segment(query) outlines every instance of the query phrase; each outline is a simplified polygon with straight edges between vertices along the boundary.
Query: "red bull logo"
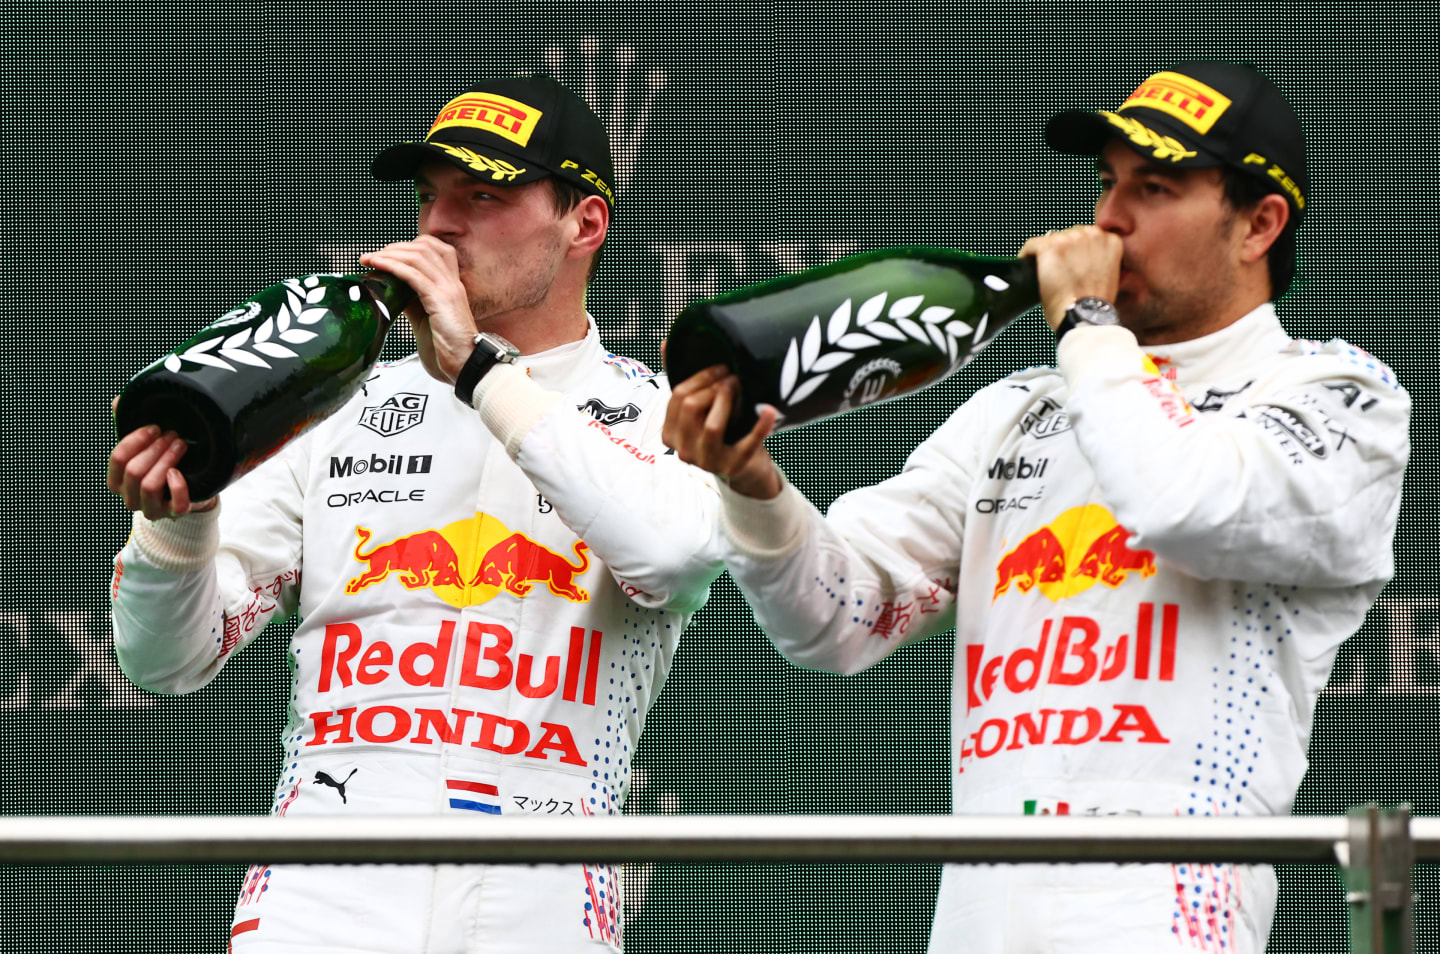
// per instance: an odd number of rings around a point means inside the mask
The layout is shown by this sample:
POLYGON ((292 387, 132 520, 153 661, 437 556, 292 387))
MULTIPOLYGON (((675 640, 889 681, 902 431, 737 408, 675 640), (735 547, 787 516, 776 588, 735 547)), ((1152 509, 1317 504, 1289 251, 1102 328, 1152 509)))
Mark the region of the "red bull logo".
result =
POLYGON ((427 588, 443 601, 457 608, 485 603, 503 591, 525 599, 538 583, 553 595, 575 602, 589 602, 589 592, 575 583, 590 567, 586 543, 577 540, 573 545, 574 562, 520 532, 512 532, 497 518, 479 512, 472 518, 452 523, 441 528, 416 531, 370 547, 373 534, 369 528, 356 526, 357 542, 352 555, 365 569, 346 583, 345 593, 353 595, 392 578, 408 590, 427 588))
POLYGON ((1152 602, 1141 602, 1133 632, 1121 634, 1103 633, 1099 620, 1082 616, 1066 616, 1059 620, 1044 619, 1038 641, 987 657, 984 644, 971 644, 964 647, 967 663, 967 712, 982 706, 1001 688, 1011 695, 1032 692, 1042 685, 1079 686, 1093 681, 1108 682, 1121 678, 1174 682, 1179 623, 1179 605, 1168 603, 1159 607, 1158 634, 1156 630, 1157 608, 1152 602))
MULTIPOLYGON (((518 651, 512 631, 498 624, 470 620, 462 630, 455 620, 443 620, 433 642, 414 640, 402 645, 364 636, 358 624, 347 622, 327 624, 315 688, 321 695, 361 686, 391 685, 396 691, 390 695, 398 701, 407 694, 404 687, 441 688, 449 685, 596 707, 601 666, 603 632, 588 630, 578 626, 572 627, 566 653, 541 656, 518 651), (461 643, 459 666, 454 668, 455 643, 461 643)), ((394 705, 348 706, 308 713, 311 736, 305 746, 361 743, 427 745, 466 745, 500 754, 586 766, 568 724, 548 721, 530 722, 479 709, 408 708, 394 705)), ((492 706, 510 712, 510 702, 499 698, 492 706)))
POLYGON ((1022 594, 1037 589, 1050 600, 1055 601, 1076 595, 1099 583, 1115 589, 1133 574, 1148 578, 1157 572, 1154 552, 1129 548, 1127 542, 1132 533, 1118 524, 1106 507, 1092 504, 1067 510, 1045 526, 1031 533, 1002 557, 997 567, 997 580, 992 599, 997 599, 1013 587, 1022 594))
POLYGON ((501 587, 522 598, 529 594, 535 582, 543 582, 552 594, 577 602, 588 602, 588 592, 574 585, 574 577, 583 574, 588 568, 587 544, 577 540, 572 548, 579 563, 573 564, 518 532, 486 551, 472 585, 501 587))

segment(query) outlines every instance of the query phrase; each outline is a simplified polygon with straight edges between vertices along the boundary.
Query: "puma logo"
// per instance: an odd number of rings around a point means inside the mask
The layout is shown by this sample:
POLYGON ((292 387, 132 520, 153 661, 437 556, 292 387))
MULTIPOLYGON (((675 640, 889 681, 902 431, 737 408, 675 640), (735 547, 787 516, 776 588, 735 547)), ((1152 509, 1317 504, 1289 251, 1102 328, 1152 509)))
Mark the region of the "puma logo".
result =
POLYGON ((334 788, 339 792, 343 804, 348 804, 345 790, 349 780, 359 770, 355 767, 346 778, 342 781, 337 782, 327 773, 323 771, 317 771, 312 784, 323 784, 334 788))

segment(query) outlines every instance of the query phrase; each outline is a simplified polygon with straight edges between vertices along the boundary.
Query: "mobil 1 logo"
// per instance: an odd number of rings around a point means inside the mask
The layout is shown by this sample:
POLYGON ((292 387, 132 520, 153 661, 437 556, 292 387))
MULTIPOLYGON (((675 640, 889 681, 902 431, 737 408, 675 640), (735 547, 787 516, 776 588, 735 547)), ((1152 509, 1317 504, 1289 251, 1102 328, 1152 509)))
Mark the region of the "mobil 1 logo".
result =
POLYGON ((1006 461, 1003 457, 997 458, 988 470, 988 477, 993 480, 1024 480, 1043 477, 1048 464, 1048 458, 1039 458, 1032 461, 1021 455, 1018 459, 1006 461))
POLYGON ((433 455, 402 455, 398 454, 382 455, 372 453, 368 458, 364 456, 331 456, 329 477, 334 478, 342 478, 361 475, 368 473, 393 475, 412 474, 428 474, 431 470, 433 455))

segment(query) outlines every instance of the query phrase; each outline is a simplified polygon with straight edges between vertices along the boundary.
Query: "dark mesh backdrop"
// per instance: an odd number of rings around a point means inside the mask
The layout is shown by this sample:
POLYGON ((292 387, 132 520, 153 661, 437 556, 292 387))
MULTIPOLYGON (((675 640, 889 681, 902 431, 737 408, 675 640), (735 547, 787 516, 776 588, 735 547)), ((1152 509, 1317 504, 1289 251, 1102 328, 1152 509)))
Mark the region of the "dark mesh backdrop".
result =
MULTIPOLYGON (((1317 714, 1311 762, 1295 811, 1330 815, 1367 800, 1440 810, 1440 593, 1436 593, 1433 296, 1436 209, 1435 25, 1426 9, 1313 14, 1295 5, 1115 4, 1084 19, 1069 5, 734 4, 703 18, 678 17, 667 4, 430 4, 424 16, 338 4, 149 4, 86 12, 53 4, 7 5, 0 60, 4 94, 0 426, 4 604, 0 604, 0 812, 11 814, 259 814, 269 810, 287 696, 286 630, 275 626, 195 696, 163 699, 131 689, 115 667, 107 615, 110 560, 129 532, 127 515, 103 487, 104 460, 113 442, 107 402, 131 373, 261 287, 292 275, 352 268, 357 253, 414 233, 407 189, 372 181, 365 168, 379 146, 423 134, 436 108, 478 75, 546 69, 586 93, 616 138, 621 203, 591 307, 612 347, 654 364, 669 320, 685 301, 880 245, 926 243, 1011 255, 1027 236, 1087 219, 1095 188, 1085 162, 1052 155, 1039 142, 1044 118, 1066 106, 1114 107, 1149 73, 1189 56, 1253 60, 1287 92, 1310 132, 1312 207, 1301 235, 1301 279, 1280 310, 1292 334, 1346 338, 1388 361, 1415 399, 1413 456, 1397 545, 1397 576, 1359 634, 1345 645, 1317 714)), ((770 647, 726 577, 686 636, 641 743, 629 811, 644 813, 945 813, 949 803, 947 709, 953 640, 938 636, 855 678, 796 671, 770 647)), ((639 866, 629 871, 630 951, 921 951, 927 934, 939 868, 926 865, 639 866)), ((0 869, 0 950, 222 951, 240 867, 0 869)), ((1034 315, 1018 322, 962 374, 922 396, 777 437, 773 451, 798 487, 823 507, 846 489, 883 478, 973 390, 1022 365, 1054 361, 1050 334, 1034 315)), ((1271 952, 1345 951, 1345 902, 1332 867, 1286 867, 1271 952)), ((1419 950, 1440 951, 1435 871, 1416 873, 1419 950)), ((388 356, 409 350, 397 329, 388 356)))

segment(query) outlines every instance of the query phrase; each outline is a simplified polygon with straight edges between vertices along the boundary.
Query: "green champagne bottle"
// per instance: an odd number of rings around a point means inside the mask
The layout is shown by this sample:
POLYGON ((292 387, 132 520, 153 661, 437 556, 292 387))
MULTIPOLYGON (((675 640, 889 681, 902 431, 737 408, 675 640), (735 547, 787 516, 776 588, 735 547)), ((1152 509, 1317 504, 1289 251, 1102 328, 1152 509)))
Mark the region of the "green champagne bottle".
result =
POLYGON ((189 445, 178 465, 194 501, 210 498, 349 400, 373 368, 392 320, 416 297, 406 284, 386 273, 374 272, 358 275, 316 274, 269 286, 137 374, 126 385, 114 410, 118 437, 150 423, 175 432, 189 445))
POLYGON ((754 427, 756 404, 769 403, 779 410, 778 431, 907 395, 943 380, 963 366, 1012 320, 1040 303, 1034 259, 986 257, 943 248, 911 246, 886 248, 850 256, 829 264, 692 303, 678 314, 667 340, 664 365, 674 385, 713 364, 727 364, 741 382, 724 437, 732 444, 754 427))

